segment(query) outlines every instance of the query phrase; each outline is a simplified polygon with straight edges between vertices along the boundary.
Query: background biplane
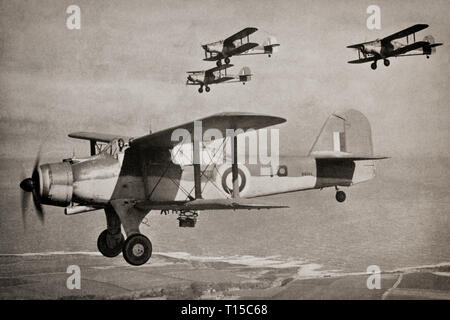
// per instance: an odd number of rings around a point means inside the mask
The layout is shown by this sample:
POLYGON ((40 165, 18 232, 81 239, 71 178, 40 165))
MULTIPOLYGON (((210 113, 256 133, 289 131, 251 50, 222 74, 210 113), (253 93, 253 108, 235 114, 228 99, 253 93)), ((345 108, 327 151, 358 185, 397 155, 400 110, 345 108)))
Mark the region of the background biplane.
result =
POLYGON ((259 29, 252 27, 248 27, 223 40, 201 45, 205 52, 205 56, 204 61, 216 61, 217 67, 222 64, 221 60, 224 60, 226 65, 230 63, 230 57, 240 55, 268 54, 269 58, 274 51, 274 48, 279 46, 274 37, 270 37, 265 41, 263 45, 259 45, 258 43, 250 42, 249 36, 259 29))
POLYGON ((383 60, 386 67, 390 65, 389 57, 399 57, 421 55, 425 55, 428 57, 436 51, 435 47, 442 45, 442 43, 435 43, 434 39, 431 35, 425 36, 422 41, 416 41, 415 33, 428 27, 428 24, 417 24, 386 37, 382 39, 347 46, 347 48, 358 49, 358 59, 349 61, 347 63, 356 64, 371 62, 371 67, 374 71, 377 67, 377 60, 383 60), (406 44, 395 40, 401 38, 406 38, 406 44), (411 43, 410 41, 410 36, 412 35, 411 43))
POLYGON ((71 133, 68 137, 90 141, 91 157, 65 159, 61 162, 41 165, 39 154, 36 159, 32 175, 21 182, 23 216, 32 197, 39 218, 44 219, 43 205, 65 207, 65 214, 70 215, 102 209, 105 211, 107 228, 98 236, 97 247, 105 257, 114 257, 122 253, 126 261, 133 265, 142 265, 148 261, 152 253, 152 245, 149 239, 140 232, 139 227, 145 216, 152 210, 177 213, 180 227, 195 227, 199 210, 284 208, 284 205, 255 202, 252 198, 297 191, 335 187, 337 201, 343 202, 347 196, 338 187, 351 185, 372 179, 376 173, 373 160, 384 159, 373 155, 370 123, 363 114, 354 110, 331 115, 322 128, 307 157, 296 158, 293 165, 281 164, 261 170, 262 164, 247 164, 238 158, 238 134, 252 129, 256 130, 286 122, 284 118, 252 113, 220 113, 199 120, 202 125, 201 132, 196 132, 196 122, 190 122, 134 139, 126 136, 86 132, 71 133), (222 142, 230 143, 231 161, 200 163, 199 159, 203 141, 195 136, 211 128, 224 137, 222 142), (180 144, 192 144, 193 162, 182 166, 176 161, 177 153, 173 154, 180 144), (179 129, 187 134, 187 139, 174 139, 174 133, 179 129), (232 136, 228 130, 234 130, 232 136), (122 233, 122 226, 127 238, 122 233))
POLYGON ((213 84, 237 82, 241 82, 244 83, 251 80, 251 70, 247 67, 242 67, 238 75, 231 75, 227 74, 227 69, 233 66, 232 64, 226 64, 206 70, 202 71, 188 71, 187 73, 189 74, 187 78, 186 85, 199 85, 198 93, 203 93, 203 86, 207 92, 211 91, 209 85, 213 84))

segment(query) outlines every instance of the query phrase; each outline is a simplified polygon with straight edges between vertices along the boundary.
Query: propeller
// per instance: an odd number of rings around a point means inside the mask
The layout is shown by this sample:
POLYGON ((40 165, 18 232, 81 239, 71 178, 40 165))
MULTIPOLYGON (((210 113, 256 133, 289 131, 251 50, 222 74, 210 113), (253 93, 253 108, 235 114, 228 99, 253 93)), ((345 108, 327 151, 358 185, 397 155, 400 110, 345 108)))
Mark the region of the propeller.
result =
POLYGON ((21 201, 22 219, 25 229, 26 227, 26 212, 29 207, 31 198, 33 199, 33 203, 35 211, 39 219, 43 224, 44 220, 44 212, 41 203, 39 174, 38 170, 40 161, 40 149, 34 163, 33 172, 31 178, 26 178, 21 181, 20 186, 22 190, 21 195, 21 201))

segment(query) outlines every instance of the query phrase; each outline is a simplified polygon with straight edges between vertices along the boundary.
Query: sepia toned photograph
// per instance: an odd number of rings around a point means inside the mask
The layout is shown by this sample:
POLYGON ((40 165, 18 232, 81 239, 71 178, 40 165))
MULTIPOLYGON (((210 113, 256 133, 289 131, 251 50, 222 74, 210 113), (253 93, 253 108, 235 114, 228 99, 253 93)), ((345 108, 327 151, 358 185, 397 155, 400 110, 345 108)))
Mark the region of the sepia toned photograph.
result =
POLYGON ((450 300, 450 68, 449 1, 269 0, 222 1, 132 0, 1 0, 0 5, 0 300, 190 300, 175 312, 179 315, 214 317, 240 315, 264 317, 272 312, 268 300, 450 300), (201 307, 198 300, 234 300, 234 307, 201 307))

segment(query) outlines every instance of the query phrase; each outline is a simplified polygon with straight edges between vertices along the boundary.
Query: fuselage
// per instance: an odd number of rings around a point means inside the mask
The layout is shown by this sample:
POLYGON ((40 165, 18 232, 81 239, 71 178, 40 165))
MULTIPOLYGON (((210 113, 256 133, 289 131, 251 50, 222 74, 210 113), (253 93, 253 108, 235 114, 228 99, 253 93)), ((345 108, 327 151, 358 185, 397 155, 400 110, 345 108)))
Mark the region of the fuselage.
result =
POLYGON ((365 54, 372 54, 381 58, 386 58, 391 56, 394 51, 400 48, 406 46, 402 43, 397 41, 385 42, 380 41, 382 40, 375 40, 375 41, 367 43, 362 45, 361 51, 365 54))
MULTIPOLYGON (((133 199, 138 200, 149 199, 155 201, 182 201, 188 199, 188 195, 194 191, 194 175, 193 166, 174 163, 167 158, 157 161, 148 159, 144 165, 138 156, 131 151, 114 155, 100 154, 79 162, 66 162, 42 165, 39 170, 40 192, 43 203, 60 206, 67 206, 72 203, 102 207, 108 205, 112 199, 133 199)), ((245 163, 239 164, 240 197, 249 198, 289 192, 337 186, 348 186, 374 178, 374 166, 372 161, 330 160, 322 160, 309 157, 282 157, 278 166, 245 163)), ((202 195, 204 199, 230 198, 232 186, 231 177, 231 163, 223 163, 202 166, 202 195)))

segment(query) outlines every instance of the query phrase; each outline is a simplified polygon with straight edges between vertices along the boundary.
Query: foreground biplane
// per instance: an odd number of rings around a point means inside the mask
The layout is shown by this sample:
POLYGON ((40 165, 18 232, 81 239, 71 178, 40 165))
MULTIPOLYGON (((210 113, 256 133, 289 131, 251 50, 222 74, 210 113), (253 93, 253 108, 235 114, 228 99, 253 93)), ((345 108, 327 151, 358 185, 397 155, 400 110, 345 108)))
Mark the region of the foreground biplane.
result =
POLYGON ((373 178, 375 171, 373 160, 382 159, 373 155, 370 124, 364 115, 354 109, 341 113, 331 115, 322 128, 307 157, 296 158, 293 163, 280 163, 275 168, 270 164, 247 164, 242 158, 238 159, 238 134, 284 123, 286 119, 266 115, 246 113, 221 113, 134 139, 126 136, 86 132, 70 133, 69 137, 90 141, 91 156, 83 158, 70 158, 57 163, 40 164, 39 155, 36 160, 31 178, 24 179, 19 185, 23 190, 22 215, 26 212, 28 200, 32 197, 38 216, 44 220, 43 204, 64 207, 66 216, 101 209, 105 211, 107 228, 99 235, 97 244, 100 252, 107 257, 116 257, 121 251, 126 261, 133 265, 141 265, 147 262, 153 252, 150 240, 140 232, 139 227, 145 216, 152 210, 177 213, 180 227, 195 227, 199 210, 250 209, 284 208, 284 205, 263 203, 252 198, 297 191, 335 187, 337 201, 342 202, 347 195, 337 187, 347 187, 373 178), (212 130, 215 137, 222 135, 222 143, 230 143, 229 161, 199 162, 200 154, 206 152, 202 134, 212 130), (181 146, 192 146, 192 162, 184 165, 177 161, 181 146), (122 233, 121 226, 125 232, 126 240, 122 233))
POLYGON ((233 66, 232 64, 221 65, 221 66, 202 71, 188 71, 187 73, 189 74, 187 78, 186 85, 199 85, 198 93, 203 93, 203 86, 207 92, 211 91, 209 85, 214 84, 224 83, 241 82, 244 84, 248 81, 250 81, 252 76, 249 67, 243 67, 237 75, 233 75, 227 74, 227 69, 233 66))
POLYGON ((422 55, 426 55, 427 58, 436 51, 436 47, 442 45, 442 43, 435 43, 434 39, 431 35, 425 36, 422 41, 416 41, 415 33, 428 27, 428 24, 417 24, 410 27, 386 37, 382 39, 347 46, 347 48, 358 49, 358 59, 349 61, 347 63, 356 64, 371 62, 371 67, 374 71, 377 67, 377 60, 383 60, 385 66, 389 66, 390 62, 387 58, 394 57, 400 57, 422 55), (406 38, 406 44, 399 41, 393 41, 401 38, 406 38))
POLYGON ((270 57, 273 53, 275 47, 279 46, 274 37, 269 37, 262 46, 257 43, 251 42, 249 36, 258 30, 258 28, 248 27, 223 40, 201 45, 205 52, 205 56, 204 61, 216 61, 217 66, 221 65, 223 60, 229 65, 231 56, 245 55, 266 54, 270 57))

